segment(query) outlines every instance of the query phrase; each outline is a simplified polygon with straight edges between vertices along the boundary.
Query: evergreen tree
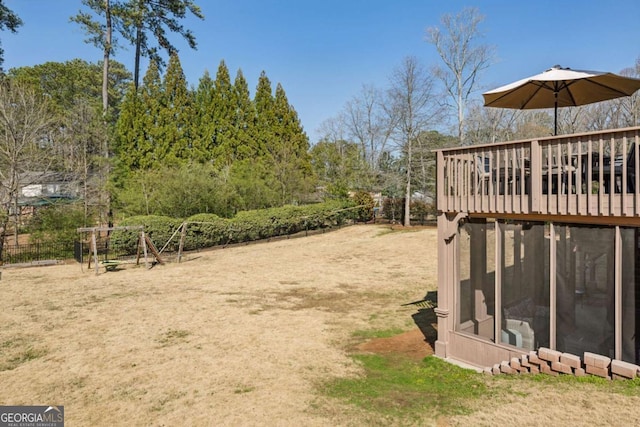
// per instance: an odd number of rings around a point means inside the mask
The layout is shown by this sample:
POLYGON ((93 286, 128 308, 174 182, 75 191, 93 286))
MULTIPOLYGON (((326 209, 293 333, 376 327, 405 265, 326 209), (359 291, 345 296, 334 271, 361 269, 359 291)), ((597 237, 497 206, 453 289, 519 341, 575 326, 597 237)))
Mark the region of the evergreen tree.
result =
POLYGON ((279 198, 278 204, 294 203, 300 200, 301 193, 306 190, 311 173, 311 167, 308 154, 309 146, 308 138, 303 130, 296 112, 289 103, 284 90, 280 84, 276 85, 275 98, 272 94, 271 84, 265 72, 261 72, 254 100, 256 111, 256 139, 260 153, 264 158, 270 172, 269 185, 278 189, 279 198))
POLYGON ((213 157, 215 164, 222 166, 230 166, 234 159, 233 152, 235 133, 233 127, 233 118, 235 114, 235 90, 231 83, 228 69, 224 61, 220 61, 214 84, 213 103, 211 107, 213 114, 213 120, 212 124, 214 128, 213 137, 213 157))
POLYGON ((189 12, 199 19, 204 19, 203 13, 193 0, 126 0, 121 8, 122 24, 120 31, 127 40, 135 46, 134 82, 137 88, 139 79, 140 59, 143 56, 150 58, 150 62, 155 62, 159 67, 164 66, 164 62, 158 51, 158 47, 165 50, 170 56, 179 52, 167 37, 167 29, 182 36, 190 47, 195 50, 197 46, 195 36, 190 29, 185 29, 178 20, 184 19, 189 12), (149 40, 148 33, 152 34, 159 46, 152 46, 149 40))
POLYGON ((212 159, 214 127, 213 122, 214 110, 214 82, 209 73, 206 69, 194 93, 194 104, 193 125, 191 151, 191 159, 198 162, 206 162, 212 159))
POLYGON ((310 151, 311 162, 313 171, 321 186, 325 188, 327 193, 334 197, 347 197, 349 190, 361 190, 370 189, 370 166, 362 154, 361 147, 356 143, 343 140, 331 141, 324 139, 313 145, 310 151))
POLYGON ((290 203, 298 201, 301 195, 306 189, 306 181, 311 175, 311 166, 309 158, 309 144, 307 136, 304 132, 296 112, 289 103, 282 85, 278 84, 276 88, 275 97, 273 105, 273 119, 271 123, 272 135, 266 147, 268 158, 273 168, 280 192, 282 204, 290 203))
MULTIPOLYGON (((141 185, 148 187, 157 175, 154 171, 180 169, 182 173, 197 166, 193 163, 209 164, 209 172, 215 179, 218 190, 216 211, 231 214, 239 209, 253 209, 276 206, 302 200, 302 193, 307 189, 312 173, 308 151, 309 143, 294 109, 289 103, 283 88, 279 84, 273 97, 270 81, 264 72, 260 75, 255 98, 251 100, 247 82, 239 69, 234 82, 230 81, 229 72, 224 61, 220 62, 215 80, 206 71, 193 92, 188 91, 178 57, 172 56, 166 74, 162 80, 157 66, 152 62, 138 92, 132 86, 122 106, 122 112, 118 125, 118 154, 120 169, 120 203, 133 203, 141 185)), ((146 187, 143 199, 136 202, 143 211, 157 212, 151 200, 161 193, 146 187)))
POLYGON ((189 157, 191 117, 191 101, 184 74, 177 54, 172 54, 163 83, 157 120, 159 139, 156 143, 156 150, 159 159, 164 160, 164 163, 170 163, 174 164, 189 157))
MULTIPOLYGON (((167 153, 162 151, 162 133, 158 122, 161 106, 160 102, 162 90, 162 84, 160 74, 158 68, 155 63, 151 63, 147 71, 143 80, 143 86, 139 92, 140 102, 140 106, 136 110, 139 115, 136 120, 137 128, 137 138, 136 148, 139 153, 139 167, 142 169, 149 169, 160 164, 167 153)), ((134 86, 131 90, 137 92, 134 86)))
POLYGON ((114 39, 113 34, 114 25, 117 28, 122 28, 123 17, 121 13, 124 10, 117 0, 81 0, 82 4, 91 10, 92 14, 80 11, 77 15, 71 17, 70 21, 78 24, 84 28, 85 32, 88 37, 84 42, 93 44, 96 47, 102 49, 103 56, 102 67, 102 97, 103 115, 106 116, 108 111, 108 92, 111 55, 117 44, 114 39), (93 14, 100 16, 104 16, 104 23, 95 20, 93 14))
POLYGON ((146 139, 144 127, 144 112, 141 97, 132 83, 126 94, 123 102, 121 106, 121 112, 116 127, 115 149, 116 159, 116 170, 114 170, 116 182, 122 177, 127 176, 129 171, 136 170, 142 168, 145 163, 144 159, 149 153, 150 149, 150 145, 146 139))
POLYGON ((256 112, 256 132, 255 136, 259 155, 264 155, 266 148, 273 136, 271 127, 274 122, 274 101, 271 83, 263 70, 258 81, 256 92, 254 99, 254 104, 256 112))
POLYGON ((234 158, 238 160, 250 158, 254 158, 258 152, 258 148, 255 137, 256 127, 256 111, 254 105, 251 101, 248 85, 241 70, 238 70, 234 83, 235 101, 235 109, 233 117, 233 125, 235 132, 233 154, 234 158))
MULTIPOLYGON (((101 95, 102 62, 92 63, 79 59, 74 59, 63 62, 49 62, 32 66, 13 68, 8 71, 7 76, 17 81, 31 86, 52 101, 52 105, 61 112, 70 111, 80 98, 86 101, 100 112, 102 108, 100 101, 101 95)), ((114 113, 113 117, 117 117, 118 111, 118 104, 122 101, 132 74, 120 63, 116 61, 111 61, 110 67, 108 96, 109 100, 109 107, 114 113)))
POLYGON ((185 18, 189 12, 198 18, 204 19, 201 9, 197 6, 193 0, 82 0, 82 4, 92 12, 80 12, 70 20, 81 25, 88 36, 86 42, 91 43, 103 50, 105 69, 105 80, 109 70, 109 55, 117 44, 114 36, 119 34, 135 47, 134 70, 134 84, 138 89, 140 64, 140 57, 147 57, 158 66, 164 66, 164 62, 159 53, 159 48, 163 49, 170 55, 178 51, 167 37, 167 31, 181 35, 186 41, 190 48, 196 49, 196 41, 193 33, 180 24, 180 20, 185 18), (153 46, 147 35, 151 34, 159 46, 153 46), (104 23, 95 20, 95 15, 104 16, 104 23))
POLYGON ((260 157, 241 160, 235 162, 231 168, 229 180, 232 185, 237 197, 235 201, 236 205, 232 207, 234 211, 260 209, 278 206, 280 199, 278 190, 272 183, 272 172, 269 165, 266 160, 260 157))

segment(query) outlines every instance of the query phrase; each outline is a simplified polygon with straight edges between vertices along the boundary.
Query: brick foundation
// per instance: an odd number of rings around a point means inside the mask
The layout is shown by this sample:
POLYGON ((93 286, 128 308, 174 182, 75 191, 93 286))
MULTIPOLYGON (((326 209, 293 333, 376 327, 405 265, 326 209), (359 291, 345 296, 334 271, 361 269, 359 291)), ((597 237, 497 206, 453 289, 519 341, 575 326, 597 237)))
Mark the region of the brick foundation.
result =
POLYGON ((537 374, 541 373, 556 376, 563 374, 565 375, 584 376, 588 374, 610 379, 631 379, 640 376, 640 366, 617 360, 612 360, 608 357, 592 353, 585 352, 582 359, 578 356, 541 347, 536 351, 531 351, 518 357, 514 357, 509 360, 484 369, 484 373, 488 375, 531 373, 537 374))

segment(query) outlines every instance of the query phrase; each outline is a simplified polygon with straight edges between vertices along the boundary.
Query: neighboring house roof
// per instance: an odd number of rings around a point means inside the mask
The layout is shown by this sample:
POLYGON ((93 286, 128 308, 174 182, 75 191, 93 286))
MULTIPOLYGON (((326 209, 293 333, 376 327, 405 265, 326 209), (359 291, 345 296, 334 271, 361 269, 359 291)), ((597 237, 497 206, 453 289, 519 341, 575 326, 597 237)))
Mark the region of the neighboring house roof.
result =
POLYGON ((79 194, 79 183, 65 174, 56 172, 26 172, 20 175, 19 180, 21 184, 19 190, 18 204, 22 206, 42 206, 64 201, 69 201, 77 199, 79 194))

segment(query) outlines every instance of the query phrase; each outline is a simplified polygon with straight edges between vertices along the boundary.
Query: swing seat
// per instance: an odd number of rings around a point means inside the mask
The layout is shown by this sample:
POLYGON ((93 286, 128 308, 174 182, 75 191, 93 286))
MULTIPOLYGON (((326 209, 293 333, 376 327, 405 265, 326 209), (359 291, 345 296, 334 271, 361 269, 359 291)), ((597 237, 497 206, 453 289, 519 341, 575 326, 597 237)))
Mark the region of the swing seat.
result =
POLYGON ((119 266, 123 263, 122 261, 114 260, 105 260, 100 262, 105 267, 105 271, 112 271, 116 270, 118 266, 119 266))

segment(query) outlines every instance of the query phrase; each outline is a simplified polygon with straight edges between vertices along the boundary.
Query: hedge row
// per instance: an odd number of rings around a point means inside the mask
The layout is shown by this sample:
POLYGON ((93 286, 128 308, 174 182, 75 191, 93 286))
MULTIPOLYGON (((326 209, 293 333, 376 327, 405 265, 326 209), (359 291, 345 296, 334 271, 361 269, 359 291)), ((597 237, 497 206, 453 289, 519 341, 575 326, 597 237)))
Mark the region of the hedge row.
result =
MULTIPOLYGON (((179 242, 179 234, 178 230, 183 222, 188 223, 184 249, 191 250, 235 243, 247 242, 279 236, 294 234, 298 232, 342 225, 347 221, 353 220, 356 213, 355 204, 352 200, 342 200, 302 206, 287 206, 276 208, 240 212, 231 219, 222 218, 212 214, 198 214, 183 220, 160 216, 134 216, 122 221, 119 226, 144 226, 145 232, 159 249, 169 241, 168 250, 177 250, 179 242)), ((114 247, 127 248, 133 253, 137 249, 138 235, 135 231, 115 230, 111 236, 111 243, 114 247)))

